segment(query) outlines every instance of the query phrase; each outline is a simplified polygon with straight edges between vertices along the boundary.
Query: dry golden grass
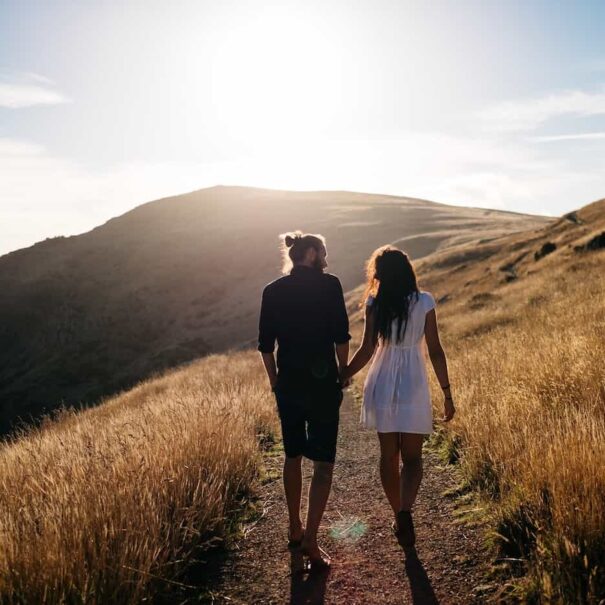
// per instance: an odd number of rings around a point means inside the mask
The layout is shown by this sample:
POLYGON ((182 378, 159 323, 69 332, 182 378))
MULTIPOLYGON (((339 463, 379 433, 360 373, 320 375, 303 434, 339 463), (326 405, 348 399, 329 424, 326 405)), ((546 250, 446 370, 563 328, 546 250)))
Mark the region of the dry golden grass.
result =
MULTIPOLYGON (((596 603, 605 598, 605 387, 603 365, 605 354, 605 251, 578 253, 572 248, 605 227, 604 204, 580 211, 581 223, 563 221, 541 231, 439 254, 418 265, 423 284, 439 299, 438 313, 448 355, 458 415, 434 440, 460 462, 468 482, 488 500, 500 546, 509 557, 528 560, 527 595, 558 603, 596 603), (556 241, 557 250, 536 262, 533 253, 546 241, 556 241), (516 267, 513 282, 507 279, 511 263, 516 267), (457 253, 463 265, 448 262, 457 253)), ((275 430, 274 402, 255 351, 211 357, 146 383, 91 410, 68 414, 0 447, 0 601, 4 603, 136 603, 149 596, 163 583, 156 578, 176 579, 196 547, 213 535, 221 535, 238 494, 245 493, 259 470, 259 439, 275 430)), ((352 317, 358 333, 360 313, 352 317)))
POLYGON ((147 382, 97 408, 80 413, 65 413, 62 418, 4 445, 0 450, 0 602, 7 603, 138 603, 162 584, 156 578, 177 578, 181 564, 199 544, 223 531, 226 517, 237 496, 248 489, 259 468, 259 437, 272 434, 275 428, 274 405, 259 369, 258 356, 252 352, 210 357, 171 374, 147 382))
MULTIPOLYGON (((478 489, 493 524, 493 538, 506 558, 520 560, 528 575, 517 586, 517 596, 528 601, 562 603, 605 603, 605 370, 605 251, 579 252, 574 249, 605 229, 605 200, 578 211, 579 224, 565 219, 541 230, 509 237, 481 246, 466 246, 434 254, 417 265, 422 284, 441 301, 437 308, 458 414, 450 424, 438 430, 433 439, 451 461, 458 460, 469 487, 478 489), (547 241, 556 243, 556 251, 536 261, 534 254, 547 241), (507 282, 513 265, 515 278, 507 282)), ((440 389, 432 377, 435 419, 443 414, 440 389)), ((362 319, 359 311, 355 317, 357 338, 362 319)))
POLYGON ((563 223, 547 228, 531 246, 503 245, 492 259, 474 263, 458 273, 438 273, 425 265, 427 280, 439 297, 450 292, 450 299, 438 308, 459 412, 449 427, 439 435, 452 458, 458 458, 469 484, 476 487, 490 500, 496 540, 507 557, 524 559, 530 573, 525 583, 526 597, 561 603, 600 603, 605 597, 605 377, 603 362, 605 355, 605 252, 576 253, 572 247, 604 229, 605 208, 602 202, 579 215, 593 219, 581 229, 563 223), (545 240, 557 242, 557 252, 537 261, 533 254, 545 240), (507 284, 502 268, 516 260, 518 278, 507 284))
MULTIPOLYGON (((470 482, 494 500, 495 523, 505 555, 531 559, 533 591, 556 602, 598 602, 604 595, 605 557, 605 379, 603 369, 605 350, 605 276, 601 270, 603 253, 572 273, 564 266, 545 275, 508 286, 499 301, 489 304, 476 315, 476 323, 484 325, 488 316, 509 318, 506 323, 479 335, 464 337, 456 334, 454 317, 445 311, 446 342, 459 413, 445 436, 470 482)), ((462 319, 457 331, 468 334, 469 318, 462 319)))

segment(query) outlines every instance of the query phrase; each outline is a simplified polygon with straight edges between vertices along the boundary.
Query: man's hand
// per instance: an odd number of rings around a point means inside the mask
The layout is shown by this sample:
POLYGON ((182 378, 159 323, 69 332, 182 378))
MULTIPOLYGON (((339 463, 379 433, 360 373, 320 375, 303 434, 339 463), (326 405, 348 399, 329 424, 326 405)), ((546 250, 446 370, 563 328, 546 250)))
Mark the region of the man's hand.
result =
POLYGON ((348 366, 342 366, 339 370, 339 378, 342 388, 344 388, 348 387, 351 383, 351 377, 349 372, 348 371, 348 366))

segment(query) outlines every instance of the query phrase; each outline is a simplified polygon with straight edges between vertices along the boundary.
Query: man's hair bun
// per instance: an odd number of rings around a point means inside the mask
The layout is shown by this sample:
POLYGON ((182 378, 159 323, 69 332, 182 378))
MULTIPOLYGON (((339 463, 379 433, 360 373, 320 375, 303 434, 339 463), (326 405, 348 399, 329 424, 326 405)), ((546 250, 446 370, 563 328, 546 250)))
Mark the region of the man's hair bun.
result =
POLYGON ((285 245, 289 248, 293 246, 295 242, 301 238, 302 234, 297 232, 293 233, 290 233, 285 235, 284 241, 285 245))
POLYGON ((311 247, 318 251, 325 246, 325 240, 323 236, 319 234, 313 234, 303 233, 300 229, 285 233, 280 233, 279 238, 281 242, 280 248, 283 256, 283 261, 282 272, 285 274, 289 272, 294 264, 299 263, 304 259, 307 249, 311 247))

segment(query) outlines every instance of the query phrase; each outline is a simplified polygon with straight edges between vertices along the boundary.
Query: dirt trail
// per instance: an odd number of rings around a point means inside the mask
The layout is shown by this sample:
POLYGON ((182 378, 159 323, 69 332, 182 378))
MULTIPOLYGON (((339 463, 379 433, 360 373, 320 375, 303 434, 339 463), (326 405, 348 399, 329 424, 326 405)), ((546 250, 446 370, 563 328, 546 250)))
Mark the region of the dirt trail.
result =
MULTIPOLYGON (((358 424, 358 406, 349 390, 342 405, 338 449, 332 492, 320 532, 320 542, 333 558, 333 567, 329 574, 315 577, 295 572, 301 562, 299 555, 291 555, 286 547, 287 516, 280 477, 266 484, 261 493, 265 514, 247 533, 227 562, 212 602, 238 605, 275 604, 404 605, 485 603, 492 589, 484 580, 490 558, 483 544, 481 526, 457 523, 455 498, 441 494, 456 483, 453 470, 442 464, 434 453, 425 446, 423 479, 413 512, 417 536, 416 555, 405 555, 390 532, 391 514, 382 490, 377 470, 378 446, 375 433, 361 429, 358 424)), ((312 467, 305 461, 305 490, 312 467)), ((269 462, 281 466, 281 456, 269 462)))

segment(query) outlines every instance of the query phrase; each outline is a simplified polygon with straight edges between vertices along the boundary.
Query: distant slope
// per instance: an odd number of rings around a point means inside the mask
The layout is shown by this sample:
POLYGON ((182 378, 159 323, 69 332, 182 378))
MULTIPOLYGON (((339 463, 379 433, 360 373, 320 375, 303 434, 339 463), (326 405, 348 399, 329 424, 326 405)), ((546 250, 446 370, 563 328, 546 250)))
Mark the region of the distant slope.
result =
POLYGON ((437 252, 419 263, 419 270, 424 276, 424 282, 429 288, 433 288, 437 297, 447 304, 447 315, 456 315, 456 309, 463 307, 476 313, 496 304, 499 292, 506 288, 527 288, 527 297, 535 295, 541 289, 544 293, 551 288, 541 286, 548 280, 556 281, 561 272, 574 272, 581 267, 588 267, 599 261, 591 253, 605 247, 605 198, 570 213, 543 227, 524 233, 504 235, 489 242, 471 246, 464 245, 437 252))
MULTIPOLYGON (((448 324, 448 333, 456 335, 462 334, 464 322, 471 316, 487 310, 486 324, 494 321, 494 311, 510 314, 514 312, 511 308, 499 309, 500 292, 507 289, 529 287, 527 296, 536 294, 544 280, 556 279, 560 272, 575 271, 580 267, 590 267, 595 261, 590 253, 605 248, 605 199, 595 202, 544 225, 516 233, 510 233, 472 243, 454 244, 438 250, 415 263, 421 287, 434 293, 439 305, 440 315, 448 324), (539 279, 525 279, 533 275, 539 279)), ((364 289, 363 284, 347 293, 350 310, 358 321, 362 318, 357 306, 364 289)), ((474 317, 470 323, 476 324, 474 317)), ((502 300, 507 299, 503 293, 502 300)))
POLYGON ((544 225, 549 219, 497 211, 449 206, 416 199, 345 192, 287 192, 237 187, 215 187, 147 203, 83 235, 51 239, 0 257, 0 379, 1 431, 9 430, 17 416, 38 415, 42 410, 55 408, 58 403, 94 402, 103 396, 128 387, 153 372, 249 341, 255 337, 260 293, 266 283, 279 276, 278 234, 297 228, 327 236, 329 270, 339 276, 346 291, 363 279, 363 263, 372 250, 385 243, 397 243, 417 258, 441 248, 492 238, 544 225))

